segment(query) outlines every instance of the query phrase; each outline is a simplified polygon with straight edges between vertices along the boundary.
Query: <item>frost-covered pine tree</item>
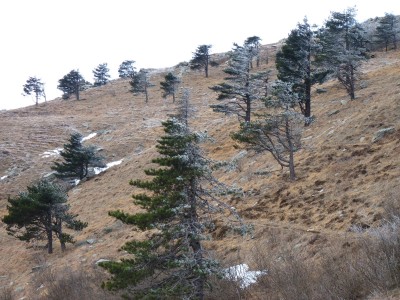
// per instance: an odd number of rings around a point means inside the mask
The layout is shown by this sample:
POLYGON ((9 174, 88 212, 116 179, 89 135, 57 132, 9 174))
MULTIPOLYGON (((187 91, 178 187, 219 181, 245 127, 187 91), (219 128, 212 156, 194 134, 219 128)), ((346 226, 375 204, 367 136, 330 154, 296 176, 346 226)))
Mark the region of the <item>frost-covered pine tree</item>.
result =
POLYGON ((26 82, 23 86, 24 96, 26 95, 30 95, 34 94, 35 96, 35 103, 37 107, 40 98, 43 96, 46 102, 46 98, 44 89, 44 85, 41 81, 41 80, 36 77, 29 77, 26 82))
POLYGON ((104 64, 100 64, 93 70, 94 80, 94 86, 101 86, 107 84, 107 82, 109 82, 110 75, 109 74, 109 68, 107 67, 107 63, 102 63, 104 64))
POLYGON ((140 94, 144 94, 145 96, 145 101, 147 104, 149 97, 148 92, 148 88, 153 85, 149 82, 150 78, 149 73, 148 71, 144 69, 140 69, 139 72, 131 74, 130 79, 131 77, 131 81, 129 82, 131 86, 131 90, 130 91, 135 95, 140 94))
POLYGON ((260 72, 256 73, 252 72, 250 67, 253 59, 253 52, 249 50, 247 45, 241 46, 235 43, 231 55, 228 67, 223 71, 229 76, 225 78, 225 82, 209 88, 218 93, 217 100, 220 100, 220 104, 211 105, 214 111, 229 114, 236 114, 240 121, 248 122, 251 120, 252 106, 254 102, 261 99, 265 94, 265 88, 266 80, 269 72, 260 72))
POLYGON ((304 116, 295 110, 300 100, 297 94, 293 92, 293 88, 290 84, 277 80, 271 90, 271 96, 266 99, 265 103, 267 110, 255 121, 242 123, 239 131, 231 135, 233 139, 246 144, 252 149, 258 152, 269 152, 282 168, 285 167, 289 168, 290 178, 292 180, 296 179, 294 153, 299 150, 301 146, 302 123, 304 122, 304 116))
POLYGON ((398 22, 399 24, 397 17, 394 15, 389 13, 385 13, 385 16, 380 19, 379 21, 379 25, 377 26, 375 35, 377 39, 377 41, 385 46, 385 51, 388 51, 388 48, 391 43, 393 45, 393 49, 397 49, 397 36, 399 33, 398 22))
POLYGON ((295 93, 299 95, 300 101, 298 102, 301 110, 306 119, 305 125, 309 125, 311 121, 311 88, 315 83, 320 82, 326 77, 328 71, 322 68, 318 68, 313 59, 318 46, 315 41, 314 33, 306 18, 305 18, 302 23, 298 23, 297 27, 292 30, 281 49, 276 53, 276 67, 278 71, 277 77, 281 81, 292 84, 295 93))
POLYGON ((320 50, 317 57, 318 61, 324 64, 326 68, 331 70, 335 75, 339 81, 345 88, 351 100, 355 99, 355 95, 356 83, 359 77, 361 61, 365 58, 365 52, 366 42, 365 33, 356 21, 356 12, 354 8, 349 8, 342 12, 332 12, 330 18, 326 21, 324 26, 320 31, 318 35, 320 46, 320 50))
POLYGON ((111 290, 123 289, 128 293, 127 297, 151 299, 204 299, 205 290, 209 285, 208 280, 210 275, 220 272, 217 262, 208 256, 208 252, 203 248, 203 242, 212 223, 209 214, 220 211, 225 205, 213 196, 213 190, 205 189, 204 182, 209 187, 219 187, 212 178, 208 160, 204 158, 198 144, 202 135, 191 132, 188 123, 189 109, 187 92, 185 93, 183 102, 177 115, 163 123, 165 134, 158 140, 157 149, 159 153, 159 157, 153 160, 159 167, 145 170, 146 175, 151 176, 152 180, 132 180, 129 184, 147 191, 133 196, 135 204, 142 208, 141 212, 131 214, 117 210, 109 213, 125 223, 133 225, 136 229, 148 232, 146 240, 133 240, 128 242, 121 248, 132 256, 111 262, 104 262, 100 264, 112 274, 112 278, 102 285, 111 290), (217 201, 220 205, 218 207, 214 205, 217 201))
POLYGON ((120 79, 121 78, 131 78, 134 73, 135 75, 136 69, 134 66, 135 61, 131 60, 124 60, 120 65, 118 71, 120 79))
POLYGON ((195 69, 196 70, 200 69, 204 70, 205 74, 205 77, 208 77, 208 74, 210 62, 210 49, 213 45, 199 45, 193 55, 193 56, 191 60, 190 61, 190 65, 191 69, 195 69))

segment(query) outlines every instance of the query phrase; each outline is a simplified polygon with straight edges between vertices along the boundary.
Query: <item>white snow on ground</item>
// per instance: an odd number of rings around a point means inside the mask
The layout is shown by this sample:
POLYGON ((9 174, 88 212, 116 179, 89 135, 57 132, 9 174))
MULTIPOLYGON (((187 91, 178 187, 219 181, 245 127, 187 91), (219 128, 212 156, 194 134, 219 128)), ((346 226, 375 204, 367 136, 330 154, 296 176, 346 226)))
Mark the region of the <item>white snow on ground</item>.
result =
POLYGON ((238 265, 227 268, 224 270, 226 278, 232 280, 237 281, 241 284, 240 285, 241 288, 245 288, 250 285, 254 283, 256 283, 258 277, 267 273, 266 271, 249 271, 249 268, 247 264, 240 264, 238 265))
POLYGON ((77 186, 79 184, 80 180, 79 179, 75 179, 74 181, 74 185, 77 186))
POLYGON ((0 178, 0 180, 3 180, 7 178, 9 176, 7 175, 3 176, 0 178))
POLYGON ((106 164, 106 167, 103 168, 97 167, 94 168, 94 172, 96 175, 108 169, 113 166, 118 165, 122 163, 122 158, 121 160, 112 162, 106 164))
POLYGON ((96 133, 92 133, 87 136, 82 138, 81 141, 82 142, 83 142, 92 138, 96 136, 98 134, 96 133))
POLYGON ((58 148, 56 149, 43 152, 40 156, 43 158, 47 158, 52 156, 56 156, 60 154, 60 152, 64 149, 62 148, 58 148))

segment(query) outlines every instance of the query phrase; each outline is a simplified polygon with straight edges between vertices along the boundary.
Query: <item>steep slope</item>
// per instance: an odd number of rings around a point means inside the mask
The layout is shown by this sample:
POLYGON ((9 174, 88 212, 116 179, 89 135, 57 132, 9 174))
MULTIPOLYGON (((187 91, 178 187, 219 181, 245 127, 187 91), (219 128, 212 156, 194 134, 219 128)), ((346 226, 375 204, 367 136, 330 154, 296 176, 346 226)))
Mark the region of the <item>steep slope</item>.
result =
MULTIPOLYGON (((90 224, 83 232, 76 235, 77 242, 62 253, 56 244, 55 254, 48 256, 36 245, 27 245, 7 236, 4 224, 0 223, 0 286, 12 286, 19 297, 32 295, 38 288, 32 268, 43 263, 44 259, 56 269, 67 267, 91 273, 103 273, 94 263, 99 259, 115 259, 125 255, 117 251, 128 239, 144 237, 106 214, 109 210, 118 209, 133 211, 137 209, 132 203, 130 195, 136 191, 128 183, 131 178, 143 178, 143 169, 151 166, 150 160, 157 155, 154 144, 162 132, 161 122, 174 112, 175 106, 170 99, 162 100, 158 84, 169 70, 182 76, 182 86, 190 89, 192 102, 195 110, 191 126, 197 130, 206 130, 215 142, 204 144, 204 150, 211 158, 233 163, 230 167, 222 168, 215 173, 221 181, 243 188, 243 196, 225 199, 236 207, 246 221, 255 228, 252 236, 240 237, 230 234, 228 227, 219 226, 213 234, 215 241, 207 245, 228 263, 241 259, 250 261, 250 254, 253 248, 274 235, 283 234, 284 238, 263 251, 273 251, 274 247, 291 247, 298 244, 309 257, 316 255, 336 239, 340 239, 354 226, 378 226, 385 213, 386 195, 399 189, 400 162, 398 155, 400 148, 400 72, 400 51, 385 53, 379 52, 363 65, 363 75, 354 101, 349 101, 345 92, 335 80, 314 88, 312 108, 316 121, 303 132, 303 149, 296 154, 298 180, 289 183, 286 170, 282 170, 268 153, 256 154, 233 142, 228 135, 238 127, 238 119, 213 112, 208 106, 216 101, 216 95, 208 87, 223 81, 226 54, 214 55, 222 64, 210 70, 210 78, 205 78, 202 73, 191 71, 185 64, 166 70, 152 70, 151 81, 155 86, 150 89, 150 101, 144 104, 144 97, 130 94, 128 80, 115 80, 105 86, 88 90, 82 93, 80 101, 57 99, 39 106, 0 112, 0 216, 6 213, 7 197, 21 191, 34 180, 49 173, 52 162, 57 156, 43 157, 43 152, 62 147, 71 131, 78 130, 85 136, 94 133, 98 134, 86 142, 100 146, 107 162, 122 160, 122 163, 80 184, 68 193, 72 211, 90 224), (394 132, 375 143, 371 141, 378 130, 393 126, 394 132), (318 243, 306 243, 318 233, 318 243), (326 93, 317 93, 317 89, 326 89, 326 93)), ((274 68, 273 58, 277 45, 268 45, 270 60, 268 65, 263 64, 261 68, 274 68)))

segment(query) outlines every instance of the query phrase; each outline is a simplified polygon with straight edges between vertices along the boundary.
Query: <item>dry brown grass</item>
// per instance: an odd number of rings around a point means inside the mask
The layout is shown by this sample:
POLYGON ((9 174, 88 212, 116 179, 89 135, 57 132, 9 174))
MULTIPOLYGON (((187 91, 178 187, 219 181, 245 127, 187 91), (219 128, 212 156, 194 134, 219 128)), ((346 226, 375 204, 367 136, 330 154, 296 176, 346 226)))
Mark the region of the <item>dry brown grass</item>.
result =
MULTIPOLYGON (((253 237, 242 238, 227 234, 207 246, 228 262, 236 260, 239 251, 244 262, 252 263, 252 252, 256 244, 269 238, 270 242, 263 245, 263 252, 272 254, 284 248, 290 252, 290 248, 303 249, 304 262, 293 255, 286 256, 285 265, 295 274, 303 270, 302 278, 315 278, 314 271, 307 272, 306 266, 317 266, 327 243, 343 245, 349 243, 350 247, 340 247, 342 253, 356 246, 346 232, 355 226, 378 227, 386 217, 385 211, 394 209, 385 204, 387 199, 392 197, 394 206, 398 207, 396 196, 384 196, 397 187, 400 170, 400 125, 399 97, 400 93, 400 51, 386 53, 380 52, 365 64, 363 78, 366 87, 356 91, 356 100, 350 102, 345 92, 335 80, 321 86, 329 91, 323 94, 313 93, 312 109, 317 121, 304 131, 303 148, 296 156, 298 178, 293 184, 287 181, 287 170, 281 170, 268 154, 255 154, 250 151, 238 161, 236 169, 220 169, 215 174, 221 181, 241 187, 244 192, 243 197, 226 200, 236 207, 246 221, 254 226, 253 237), (371 140, 377 129, 394 126, 397 132, 372 145, 371 140), (337 110, 337 114, 328 114, 337 110)), ((13 195, 22 190, 34 180, 50 172, 52 158, 41 158, 40 153, 63 146, 71 130, 79 130, 84 136, 96 131, 98 135, 87 142, 101 146, 107 162, 123 159, 121 164, 79 185, 69 192, 70 209, 90 224, 87 229, 76 235, 77 243, 62 253, 58 247, 48 260, 55 272, 69 268, 92 274, 97 260, 101 258, 116 259, 126 254, 117 251, 128 239, 145 237, 142 233, 133 232, 130 227, 117 222, 106 214, 109 210, 120 209, 132 212, 138 209, 132 204, 130 195, 136 191, 128 183, 131 178, 143 178, 143 169, 151 166, 150 160, 156 156, 155 142, 162 133, 160 122, 175 110, 171 99, 163 100, 158 85, 168 70, 160 70, 152 75, 151 81, 157 85, 150 89, 150 100, 146 105, 142 96, 131 96, 127 80, 115 80, 105 86, 83 92, 81 101, 57 99, 46 104, 0 113, 0 177, 8 175, 0 184, 0 216, 6 213, 7 195, 13 195), (85 243, 88 238, 95 238, 95 244, 85 243)), ((208 105, 215 102, 215 95, 208 87, 223 81, 223 64, 218 68, 211 68, 209 78, 204 78, 203 73, 180 69, 175 70, 184 75, 182 86, 191 88, 191 99, 197 113, 190 123, 195 130, 207 130, 215 142, 203 145, 210 158, 229 161, 244 148, 230 140, 229 133, 237 128, 237 119, 212 112, 208 105)), ((0 223, 0 282, 4 287, 11 284, 18 297, 29 296, 33 282, 32 268, 38 264, 32 254, 33 248, 6 235, 4 224, 0 223)), ((277 274, 275 283, 268 282, 268 286, 284 284, 277 274)), ((262 300, 262 292, 250 296, 262 300)), ((273 60, 270 64, 261 68, 273 68, 273 60)), ((342 261, 351 259, 343 256, 342 261)), ((311 293, 305 289, 305 296, 311 293)), ((250 297, 247 293, 242 298, 250 297)), ((253 262, 252 269, 257 267, 253 262)))

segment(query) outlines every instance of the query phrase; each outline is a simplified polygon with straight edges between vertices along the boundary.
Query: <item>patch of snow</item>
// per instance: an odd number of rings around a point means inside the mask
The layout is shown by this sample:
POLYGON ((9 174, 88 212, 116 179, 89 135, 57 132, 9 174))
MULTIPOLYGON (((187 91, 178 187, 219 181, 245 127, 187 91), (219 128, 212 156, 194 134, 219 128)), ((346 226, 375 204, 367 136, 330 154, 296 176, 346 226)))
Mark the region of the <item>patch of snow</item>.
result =
POLYGON ((56 156, 60 155, 60 152, 64 149, 62 148, 57 148, 57 149, 46 151, 41 154, 42 159, 43 158, 46 158, 54 156, 56 156))
POLYGON ((7 178, 9 176, 7 175, 3 176, 0 178, 0 180, 3 180, 7 178))
POLYGON ((74 181, 74 185, 77 186, 79 184, 80 180, 79 179, 75 179, 74 181))
POLYGON ((92 138, 96 136, 98 134, 96 133, 92 133, 87 136, 82 138, 81 141, 82 142, 83 142, 92 138))
POLYGON ((254 283, 256 283, 258 277, 267 273, 266 271, 249 271, 249 268, 247 264, 241 264, 227 268, 224 270, 225 276, 227 279, 234 280, 239 282, 241 288, 245 288, 254 283))
POLYGON ((58 172, 54 171, 49 173, 48 173, 43 176, 45 178, 46 178, 58 172))
POLYGON ((94 173, 97 175, 102 172, 103 172, 113 166, 118 165, 122 163, 122 158, 121 160, 112 162, 106 164, 106 167, 103 168, 97 167, 94 168, 94 173))

